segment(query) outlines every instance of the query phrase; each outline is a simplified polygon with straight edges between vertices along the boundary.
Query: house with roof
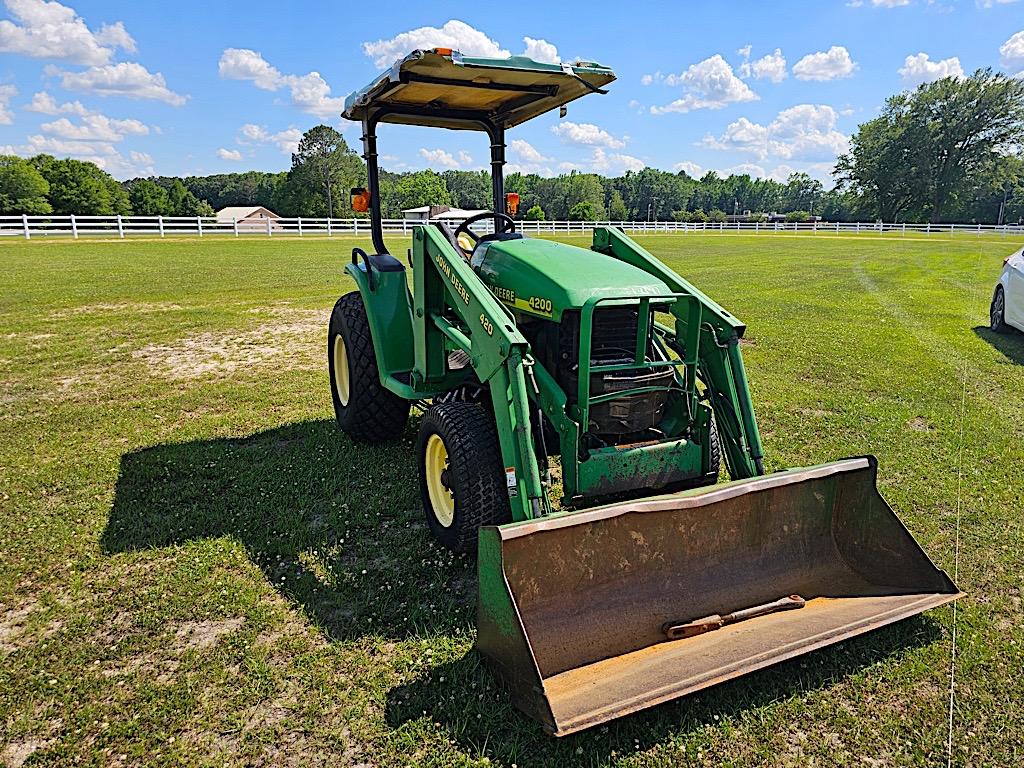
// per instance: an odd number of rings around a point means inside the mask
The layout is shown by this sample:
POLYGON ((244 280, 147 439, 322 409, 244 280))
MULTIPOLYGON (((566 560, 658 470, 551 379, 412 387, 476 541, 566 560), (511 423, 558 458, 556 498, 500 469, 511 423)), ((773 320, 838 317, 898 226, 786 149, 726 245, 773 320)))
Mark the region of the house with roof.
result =
POLYGON ((264 206, 228 206, 216 212, 217 224, 236 225, 240 231, 250 230, 266 231, 268 225, 268 219, 270 228, 277 228, 277 222, 281 217, 264 206))

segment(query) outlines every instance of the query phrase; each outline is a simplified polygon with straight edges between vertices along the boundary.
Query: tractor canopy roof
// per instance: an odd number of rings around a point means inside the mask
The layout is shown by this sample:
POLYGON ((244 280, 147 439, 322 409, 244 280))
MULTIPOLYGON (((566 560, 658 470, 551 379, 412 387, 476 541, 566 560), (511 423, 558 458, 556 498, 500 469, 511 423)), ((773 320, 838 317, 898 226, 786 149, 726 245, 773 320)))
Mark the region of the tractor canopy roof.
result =
POLYGON ((601 87, 616 79, 612 69, 590 62, 549 64, 518 56, 501 59, 468 57, 454 50, 438 48, 431 50, 417 50, 397 62, 367 86, 347 96, 342 117, 358 121, 381 109, 379 121, 444 128, 485 130, 485 122, 503 128, 512 127, 592 92, 604 93, 601 87))

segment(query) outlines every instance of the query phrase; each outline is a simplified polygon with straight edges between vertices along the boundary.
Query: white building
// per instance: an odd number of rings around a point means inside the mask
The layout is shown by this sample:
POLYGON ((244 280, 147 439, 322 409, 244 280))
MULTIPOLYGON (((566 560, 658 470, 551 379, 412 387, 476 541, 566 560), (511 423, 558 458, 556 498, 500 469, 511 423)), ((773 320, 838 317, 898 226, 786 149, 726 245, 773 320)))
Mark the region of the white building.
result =
POLYGON ((282 217, 262 206, 230 206, 217 211, 216 216, 218 223, 231 225, 235 222, 240 230, 258 230, 265 231, 268 225, 268 218, 272 228, 276 227, 276 221, 282 217))

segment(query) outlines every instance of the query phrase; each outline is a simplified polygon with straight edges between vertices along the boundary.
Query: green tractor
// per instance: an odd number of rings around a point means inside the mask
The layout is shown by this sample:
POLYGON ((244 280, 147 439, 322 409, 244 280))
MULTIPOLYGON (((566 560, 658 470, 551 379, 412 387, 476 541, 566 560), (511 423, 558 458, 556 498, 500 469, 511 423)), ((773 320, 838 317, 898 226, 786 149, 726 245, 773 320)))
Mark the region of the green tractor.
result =
POLYGON ((331 389, 338 425, 352 440, 374 444, 402 435, 414 403, 424 410, 416 446, 422 502, 431 533, 453 552, 477 551, 479 586, 477 650, 508 687, 515 705, 559 736, 671 699, 916 614, 959 597, 957 586, 931 562, 876 490, 876 461, 868 456, 768 475, 740 349, 745 324, 614 227, 596 227, 590 249, 522 235, 514 219, 519 198, 504 192, 505 130, 590 93, 602 93, 615 74, 597 63, 543 64, 524 58, 471 58, 446 48, 414 52, 347 99, 343 117, 360 122, 369 185, 353 191, 353 208, 370 212, 372 253, 356 248, 346 269, 359 289, 338 299, 330 321, 328 347, 331 389), (407 266, 384 245, 375 132, 381 122, 480 131, 489 136, 494 209, 451 228, 438 220, 413 228, 407 266), (717 483, 723 464, 732 482, 717 483))

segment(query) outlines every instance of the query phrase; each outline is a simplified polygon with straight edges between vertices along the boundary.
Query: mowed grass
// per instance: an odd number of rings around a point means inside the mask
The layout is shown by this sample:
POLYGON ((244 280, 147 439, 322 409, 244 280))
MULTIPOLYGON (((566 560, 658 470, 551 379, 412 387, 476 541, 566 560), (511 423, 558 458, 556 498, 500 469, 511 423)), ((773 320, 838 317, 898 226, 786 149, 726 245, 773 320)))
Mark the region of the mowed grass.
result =
MULTIPOLYGON (((748 323, 745 357, 771 470, 872 452, 879 457, 881 490, 929 554, 968 594, 960 603, 750 676, 562 740, 552 740, 514 710, 472 651, 476 588, 473 562, 434 546, 421 519, 412 447, 418 416, 395 446, 352 445, 333 425, 324 352, 328 309, 352 285, 341 270, 354 240, 214 240, 3 243, 0 252, 0 759, 11 765, 605 765, 932 765, 946 762, 954 615, 956 640, 952 764, 1018 766, 1024 759, 1024 499, 1024 336, 995 337, 986 330, 988 299, 1004 256, 1022 244, 1009 239, 658 235, 640 241, 748 323)), ((403 255, 408 243, 393 238, 393 251, 403 255)))

